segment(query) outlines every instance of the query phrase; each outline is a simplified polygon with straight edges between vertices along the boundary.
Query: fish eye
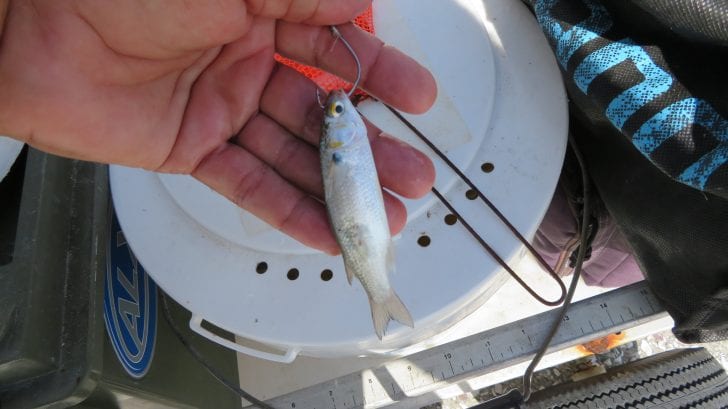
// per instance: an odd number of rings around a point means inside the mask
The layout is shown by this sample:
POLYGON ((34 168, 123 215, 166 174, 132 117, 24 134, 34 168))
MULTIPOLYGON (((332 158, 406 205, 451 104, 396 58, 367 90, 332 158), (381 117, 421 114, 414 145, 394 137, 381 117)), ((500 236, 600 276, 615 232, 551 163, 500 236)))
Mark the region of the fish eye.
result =
POLYGON ((329 104, 328 111, 329 115, 333 117, 337 117, 343 113, 344 109, 343 105, 339 102, 336 102, 330 105, 329 104))

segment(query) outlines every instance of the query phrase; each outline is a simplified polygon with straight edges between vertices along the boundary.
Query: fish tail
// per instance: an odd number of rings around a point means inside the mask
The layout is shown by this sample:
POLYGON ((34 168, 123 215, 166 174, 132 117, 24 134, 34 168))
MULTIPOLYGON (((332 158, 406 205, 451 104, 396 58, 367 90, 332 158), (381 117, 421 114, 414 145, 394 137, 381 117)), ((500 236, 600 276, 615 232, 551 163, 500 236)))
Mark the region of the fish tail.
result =
POLYGON ((413 321, 409 312, 396 293, 390 289, 390 293, 384 302, 378 303, 370 298, 371 310, 375 331, 380 341, 385 333, 389 321, 393 319, 409 327, 413 327, 413 321))

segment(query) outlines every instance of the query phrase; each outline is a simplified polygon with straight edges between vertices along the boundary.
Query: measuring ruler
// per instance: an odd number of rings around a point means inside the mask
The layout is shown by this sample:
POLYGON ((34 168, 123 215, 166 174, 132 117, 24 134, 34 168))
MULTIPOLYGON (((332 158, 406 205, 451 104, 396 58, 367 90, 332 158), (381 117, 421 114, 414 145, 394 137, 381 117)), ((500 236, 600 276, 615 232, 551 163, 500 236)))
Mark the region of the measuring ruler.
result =
MULTIPOLYGON (((457 382, 508 367, 531 359, 541 345, 543 338, 557 315, 558 310, 550 310, 542 313, 398 359, 386 363, 378 367, 353 373, 275 398, 268 402, 276 408, 311 409, 376 408, 440 389, 457 382)), ((572 304, 550 346, 549 351, 559 350, 662 318, 667 315, 645 283, 640 282, 635 284, 608 292, 572 304)))

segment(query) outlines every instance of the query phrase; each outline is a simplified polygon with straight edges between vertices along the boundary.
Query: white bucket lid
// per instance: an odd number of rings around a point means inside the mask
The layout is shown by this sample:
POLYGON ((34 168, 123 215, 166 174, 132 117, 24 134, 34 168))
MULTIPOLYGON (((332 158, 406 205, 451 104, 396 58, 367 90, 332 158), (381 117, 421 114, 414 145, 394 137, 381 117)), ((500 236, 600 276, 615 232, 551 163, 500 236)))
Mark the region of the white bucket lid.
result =
POLYGON ((24 143, 5 136, 0 136, 0 181, 2 181, 7 174, 22 150, 24 143))
MULTIPOLYGON (((459 224, 447 225, 443 219, 449 212, 431 195, 418 201, 405 200, 409 215, 407 226, 396 239, 397 270, 391 282, 415 320, 414 330, 391 322, 383 342, 374 335, 367 297, 359 283, 348 286, 341 258, 320 254, 275 231, 190 177, 160 174, 112 165, 110 176, 116 210, 125 235, 141 263, 163 289, 193 313, 193 327, 204 319, 241 337, 285 349, 286 357, 262 356, 288 362, 298 353, 329 357, 391 352, 432 337, 474 311, 503 282, 502 269, 459 224), (416 240, 424 234, 432 240, 428 247, 419 246, 416 240), (293 267, 301 272, 297 280, 289 280, 286 273, 293 267), (323 281, 320 275, 325 268, 334 272, 331 281, 323 281), (255 273, 259 262, 268 263, 265 274, 255 273)), ((533 235, 550 201, 559 174, 565 150, 567 130, 566 100, 557 66, 539 26, 521 3, 510 0, 491 1, 457 0, 424 3, 417 0, 374 0, 374 20, 378 36, 421 61, 438 79, 439 97, 435 107, 423 116, 405 116, 449 156, 527 238, 533 235), (498 13, 500 31, 495 31, 489 20, 491 10, 498 13), (480 170, 484 162, 494 165, 491 173, 480 170)), ((421 148, 433 158, 437 172, 436 186, 506 261, 519 256, 522 245, 481 202, 466 199, 467 186, 380 104, 369 101, 359 106, 365 116, 384 130, 421 148)))

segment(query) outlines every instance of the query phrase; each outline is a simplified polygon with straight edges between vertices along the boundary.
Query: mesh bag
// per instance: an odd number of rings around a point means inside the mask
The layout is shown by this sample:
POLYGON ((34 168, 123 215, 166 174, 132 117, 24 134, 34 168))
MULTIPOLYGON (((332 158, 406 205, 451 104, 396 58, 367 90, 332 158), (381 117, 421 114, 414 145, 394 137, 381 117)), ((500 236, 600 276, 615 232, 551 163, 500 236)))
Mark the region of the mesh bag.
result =
POLYGON ((728 82, 725 77, 728 72, 728 3, 722 0, 634 0, 614 2, 594 0, 529 0, 535 15, 550 42, 563 73, 571 104, 571 130, 587 160, 588 171, 604 203, 626 237, 653 291, 675 321, 674 333, 682 342, 705 342, 728 338, 728 82))
MULTIPOLYGON (((295 69, 316 83, 320 87, 328 92, 337 89, 350 89, 352 84, 344 80, 339 77, 315 67, 308 66, 282 56, 276 53, 275 59, 279 62, 295 69)), ((353 24, 370 33, 374 34, 374 27, 371 4, 365 11, 353 20, 353 24)), ((361 91, 357 91, 356 94, 365 94, 361 91)))

